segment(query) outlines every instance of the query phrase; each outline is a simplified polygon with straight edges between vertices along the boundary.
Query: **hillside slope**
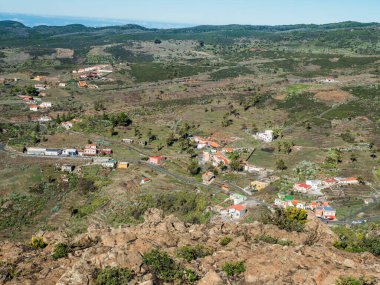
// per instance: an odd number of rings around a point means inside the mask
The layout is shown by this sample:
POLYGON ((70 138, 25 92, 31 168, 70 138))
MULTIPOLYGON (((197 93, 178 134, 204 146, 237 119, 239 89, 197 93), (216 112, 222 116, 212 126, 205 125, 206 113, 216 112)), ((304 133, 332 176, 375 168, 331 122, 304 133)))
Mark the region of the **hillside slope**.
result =
POLYGON ((172 216, 164 217, 160 210, 150 210, 145 215, 145 222, 139 226, 119 228, 100 228, 90 227, 87 233, 76 238, 72 243, 73 251, 65 258, 54 260, 51 255, 57 242, 71 242, 68 238, 56 233, 43 233, 44 238, 48 245, 44 250, 32 250, 24 245, 7 242, 0 243, 0 259, 3 260, 0 271, 0 284, 95 284, 96 271, 109 267, 128 268, 134 272, 128 284, 162 284, 157 273, 144 263, 143 255, 154 247, 169 253, 182 268, 192 269, 199 277, 197 284, 323 284, 327 285, 334 284, 340 276, 372 276, 380 279, 380 260, 368 253, 362 254, 353 254, 337 250, 332 246, 335 236, 329 229, 312 218, 308 223, 308 230, 304 233, 290 233, 280 230, 276 227, 258 223, 241 225, 219 223, 210 225, 187 225, 172 216), (178 248, 187 245, 202 245, 213 251, 211 255, 188 262, 175 256, 178 248), (235 277, 228 277, 221 269, 225 262, 243 261, 245 265, 245 272, 235 277), (277 244, 271 244, 258 240, 264 236, 270 236, 284 242, 277 244), (219 242, 225 237, 230 237, 232 241, 224 246, 219 242), (318 233, 317 238, 312 233, 318 233))

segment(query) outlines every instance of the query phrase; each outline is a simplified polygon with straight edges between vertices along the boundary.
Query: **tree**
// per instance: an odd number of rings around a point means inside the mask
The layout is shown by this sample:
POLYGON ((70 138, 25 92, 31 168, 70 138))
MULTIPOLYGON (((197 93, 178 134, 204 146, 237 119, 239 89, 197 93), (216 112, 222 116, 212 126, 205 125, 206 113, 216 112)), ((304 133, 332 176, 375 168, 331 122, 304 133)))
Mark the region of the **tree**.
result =
POLYGON ((155 39, 154 43, 156 44, 160 44, 163 42, 159 39, 155 39))
POLYGON ((176 139, 175 140, 175 136, 173 132, 170 132, 166 140, 166 145, 169 146, 167 147, 172 146, 176 139))
POLYGON ((192 175, 196 175, 199 174, 199 173, 201 169, 199 164, 197 160, 193 159, 192 159, 189 164, 187 170, 188 168, 188 172, 192 175))
POLYGON ((357 161, 357 155, 355 153, 351 153, 350 158, 351 162, 353 163, 357 161))
POLYGON ((239 158, 235 158, 231 160, 229 166, 230 164, 231 169, 234 171, 240 171, 241 169, 241 165, 240 160, 239 158))
POLYGON ((282 171, 287 169, 287 167, 285 163, 282 159, 280 159, 276 161, 276 169, 280 170, 282 171))

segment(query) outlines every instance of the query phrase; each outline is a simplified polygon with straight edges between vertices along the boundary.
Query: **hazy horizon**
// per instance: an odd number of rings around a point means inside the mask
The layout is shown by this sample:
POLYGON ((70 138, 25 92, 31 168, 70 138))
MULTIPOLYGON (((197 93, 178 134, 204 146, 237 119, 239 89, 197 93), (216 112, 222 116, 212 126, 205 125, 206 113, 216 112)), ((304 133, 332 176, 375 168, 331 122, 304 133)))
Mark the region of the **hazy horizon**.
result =
POLYGON ((338 0, 334 1, 322 0, 317 1, 295 0, 268 0, 264 2, 256 0, 236 0, 232 2, 227 0, 210 0, 206 1, 196 0, 191 1, 177 0, 142 0, 137 2, 118 0, 110 0, 106 2, 101 0, 83 1, 79 2, 72 0, 68 0, 63 2, 43 0, 37 0, 33 1, 21 0, 8 1, 0 0, 0 13, 4 13, 45 18, 64 18, 92 20, 100 21, 104 23, 118 23, 116 24, 143 22, 178 26, 215 25, 237 24, 262 25, 320 24, 333 23, 346 21, 369 22, 380 22, 380 1, 372 0, 362 0, 359 5, 357 0, 338 0))
MULTIPOLYGON (((29 27, 33 27, 42 25, 53 26, 63 26, 73 24, 81 24, 90 27, 96 27, 113 26, 130 24, 134 24, 149 28, 167 29, 174 28, 181 28, 192 27, 200 25, 214 25, 212 24, 194 24, 184 23, 164 22, 144 20, 124 19, 101 18, 95 17, 82 17, 43 15, 24 14, 16 13, 6 13, 0 12, 0 21, 6 21, 6 20, 19 22, 29 27)), ((320 25, 337 23, 345 21, 334 21, 336 22, 316 23, 311 22, 307 23, 302 22, 293 24, 278 24, 274 25, 266 24, 246 24, 249 25, 263 25, 267 26, 286 25, 309 24, 315 24, 320 25)), ((370 21, 362 22, 364 21, 345 20, 350 21, 365 23, 375 22, 380 23, 376 21, 370 21)), ((232 25, 237 23, 229 23, 227 24, 219 24, 222 25, 232 25)))

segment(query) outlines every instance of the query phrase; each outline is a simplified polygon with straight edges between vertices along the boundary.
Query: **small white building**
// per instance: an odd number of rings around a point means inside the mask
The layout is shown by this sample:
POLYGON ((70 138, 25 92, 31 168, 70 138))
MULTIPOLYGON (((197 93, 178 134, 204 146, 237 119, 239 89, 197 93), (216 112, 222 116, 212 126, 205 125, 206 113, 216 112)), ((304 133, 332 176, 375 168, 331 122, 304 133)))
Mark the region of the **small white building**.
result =
POLYGON ((129 144, 132 144, 133 143, 133 139, 125 138, 127 139, 122 139, 122 142, 129 144))
POLYGON ((107 160, 109 161, 102 162, 101 165, 106 168, 115 168, 117 163, 115 160, 107 160))
POLYGON ((236 205, 240 204, 248 199, 247 198, 246 196, 235 193, 233 193, 230 195, 230 199, 233 200, 234 205, 236 205))
POLYGON ((66 164, 61 166, 61 171, 66 172, 73 172, 75 168, 75 166, 73 165, 68 165, 66 164))
POLYGON ((228 210, 228 216, 229 214, 231 218, 238 219, 242 218, 247 212, 246 206, 240 204, 238 205, 234 205, 229 207, 228 210))
POLYGON ((309 185, 313 191, 317 190, 323 187, 323 184, 321 180, 306 180, 305 184, 309 185))
POLYGON ((66 87, 66 83, 59 83, 59 87, 66 87))
POLYGON ((67 130, 70 130, 73 126, 74 125, 70 122, 63 122, 62 121, 61 126, 67 130))
POLYGON ((42 148, 28 147, 26 153, 29 155, 37 155, 41 156, 45 155, 46 149, 47 148, 42 148))
POLYGON ((76 156, 78 155, 78 151, 75 149, 63 149, 62 154, 62 155, 69 156, 76 156))
POLYGON ((268 143, 273 141, 274 139, 274 137, 273 130, 266 130, 263 132, 258 132, 252 136, 257 140, 259 140, 268 143))
POLYGON ((51 108, 52 107, 52 103, 50 102, 43 102, 40 104, 40 108, 51 108))
POLYGON ((60 156, 62 153, 62 149, 46 149, 45 154, 47 156, 60 156))
POLYGON ((39 118, 38 121, 41 122, 46 122, 53 121, 51 120, 53 119, 48 116, 43 116, 39 118))

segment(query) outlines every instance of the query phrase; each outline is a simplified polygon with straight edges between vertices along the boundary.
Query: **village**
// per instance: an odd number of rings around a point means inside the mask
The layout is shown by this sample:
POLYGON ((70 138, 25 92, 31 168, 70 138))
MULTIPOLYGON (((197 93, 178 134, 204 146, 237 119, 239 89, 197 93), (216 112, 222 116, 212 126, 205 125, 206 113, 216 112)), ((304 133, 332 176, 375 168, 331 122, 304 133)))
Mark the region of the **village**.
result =
MULTIPOLYGON (((357 185, 365 183, 360 178, 354 177, 343 178, 339 177, 328 178, 323 180, 307 180, 303 182, 295 182, 292 188, 293 192, 309 197, 308 202, 297 199, 287 193, 277 193, 272 204, 256 198, 254 193, 259 193, 281 178, 276 175, 276 171, 248 163, 247 160, 243 160, 241 156, 243 153, 248 159, 256 149, 226 147, 225 144, 212 139, 196 136, 190 136, 188 140, 198 152, 196 156, 202 170, 201 177, 202 184, 207 187, 216 187, 229 196, 220 205, 216 205, 210 208, 216 215, 214 219, 221 219, 225 221, 236 222, 243 220, 259 205, 265 205, 269 209, 294 207, 312 212, 319 218, 325 221, 333 221, 337 219, 336 211, 325 197, 323 190, 344 185, 357 185), (244 173, 257 178, 250 181, 249 185, 245 187, 222 183, 216 179, 220 172, 227 172, 244 173), (237 160, 237 166, 230 165, 237 160), (215 170, 211 172, 210 167, 215 170)), ((103 148, 93 143, 80 148, 50 148, 26 147, 24 153, 29 156, 57 158, 74 158, 88 160, 87 165, 98 165, 108 169, 126 169, 130 168, 130 163, 125 161, 118 161, 113 155, 113 150, 109 147, 103 148)), ((165 169, 165 163, 169 161, 170 157, 163 155, 153 155, 142 160, 143 163, 165 169)), ((275 139, 272 130, 265 130, 262 134, 258 132, 252 135, 255 140, 271 144, 275 139)), ((125 138, 120 141, 127 147, 137 147, 145 149, 148 143, 147 141, 130 138, 125 138)), ((61 125, 66 131, 70 131, 75 123, 82 121, 78 118, 68 121, 62 122, 61 125)), ((74 173, 75 165, 63 164, 60 170, 70 173, 74 173)), ((142 176, 140 185, 150 183, 153 179, 142 176)), ((68 180, 67 175, 62 178, 68 180)))

